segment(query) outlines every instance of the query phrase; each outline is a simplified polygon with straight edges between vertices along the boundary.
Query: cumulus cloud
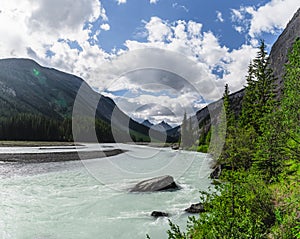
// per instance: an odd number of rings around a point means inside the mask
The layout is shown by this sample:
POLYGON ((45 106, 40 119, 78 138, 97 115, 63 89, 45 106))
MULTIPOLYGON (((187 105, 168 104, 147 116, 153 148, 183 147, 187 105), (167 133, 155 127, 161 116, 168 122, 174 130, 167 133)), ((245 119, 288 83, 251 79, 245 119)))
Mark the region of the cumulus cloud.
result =
MULTIPOLYGON (((107 20, 105 11, 98 0, 88 0, 78 1, 66 0, 62 1, 38 0, 31 1, 27 0, 20 1, 17 6, 8 0, 2 0, 1 5, 2 12, 0 15, 0 20, 6 24, 0 24, 0 34, 7 36, 0 39, 0 45, 3 45, 0 50, 1 57, 12 57, 10 56, 26 57, 27 53, 26 49, 30 46, 39 58, 44 58, 46 50, 52 50, 60 44, 64 47, 66 41, 57 41, 63 39, 71 41, 77 41, 79 46, 91 38, 90 24, 98 19, 107 20)), ((67 52, 70 50, 66 48, 67 52)))
POLYGON ((247 32, 250 37, 254 37, 259 36, 262 32, 271 33, 275 33, 276 31, 284 29, 291 17, 294 13, 299 7, 299 3, 294 0, 272 0, 261 7, 256 8, 252 6, 243 6, 238 9, 232 9, 232 20, 235 24, 234 25, 235 29, 239 32, 247 32))
POLYGON ((287 0, 283 1, 279 0, 274 0, 252 12, 252 19, 249 32, 250 36, 254 36, 259 33, 263 31, 264 32, 268 32, 272 33, 278 29, 283 29, 287 24, 291 17, 299 7, 299 2, 294 0, 287 0))
POLYGON ((162 41, 166 40, 170 37, 171 31, 167 24, 161 19, 157 17, 152 17, 150 21, 145 25, 146 30, 148 31, 148 40, 151 42, 162 41))
POLYGON ((150 0, 151 5, 152 4, 156 4, 159 0, 150 0))
MULTIPOLYGON (((142 119, 151 117, 154 122, 168 119, 173 123, 180 123, 184 110, 191 114, 209 102, 222 96, 225 83, 230 84, 230 91, 236 91, 244 86, 248 63, 255 54, 254 41, 243 45, 239 49, 231 50, 225 46, 220 44, 218 37, 212 32, 204 30, 200 22, 179 20, 172 23, 158 17, 152 17, 149 21, 144 23, 144 28, 147 38, 147 42, 128 40, 123 43, 127 49, 109 53, 100 48, 97 43, 100 31, 92 31, 93 24, 100 24, 101 30, 109 30, 110 26, 105 10, 98 0, 86 0, 80 1, 60 0, 25 0, 19 1, 17 7, 9 0, 2 0, 1 5, 0 21, 6 23, 0 25, 0 36, 6 36, 0 39, 0 57, 32 57, 44 65, 54 67, 77 75, 85 79, 90 85, 114 99, 125 112, 136 118, 142 119), (70 43, 78 45, 77 49, 70 47, 70 43), (123 96, 115 93, 124 92, 123 96), (46 52, 54 53, 48 56, 46 52)), ((233 16, 238 22, 246 19, 245 12, 251 16, 260 11, 245 7, 243 11, 233 10, 233 16)), ((127 1, 121 0, 120 4, 127 1)), ((249 21, 249 30, 251 25, 249 21)))
MULTIPOLYGON (((144 119, 148 119, 154 123, 158 123, 163 120, 164 120, 172 124, 177 124, 181 122, 184 112, 187 112, 189 114, 193 114, 200 108, 195 108, 195 103, 199 104, 199 93, 190 91, 185 93, 180 93, 180 91, 175 91, 171 88, 172 94, 171 96, 168 91, 168 93, 163 93, 167 91, 165 90, 161 90, 161 83, 156 85, 156 92, 148 91, 142 90, 141 92, 137 91, 133 95, 131 91, 126 91, 122 96, 114 97, 115 101, 122 110, 126 112, 132 117, 141 121, 144 119)), ((155 84, 152 84, 151 88, 155 86, 155 84)), ((166 85, 162 87, 166 89, 166 85)), ((206 102, 201 102, 204 104, 206 102)))
POLYGON ((45 31, 45 29, 48 31, 65 31, 69 32, 81 30, 83 23, 87 21, 95 21, 99 17, 100 13, 100 6, 98 1, 84 0, 80 1, 66 0, 63 1, 59 0, 35 0, 31 2, 35 3, 37 7, 33 10, 29 19, 28 18, 29 28, 33 31, 45 31))
MULTIPOLYGON (((127 112, 133 117, 143 119, 152 114, 151 120, 157 123, 164 117, 155 113, 159 108, 161 112, 171 111, 172 115, 168 117, 170 121, 180 123, 184 110, 193 115, 201 107, 212 101, 222 97, 224 86, 228 82, 231 92, 241 89, 245 83, 245 77, 250 60, 255 56, 256 50, 252 45, 243 44, 239 49, 231 51, 226 46, 221 46, 217 37, 211 32, 202 32, 202 24, 192 21, 187 22, 181 20, 170 23, 156 17, 145 23, 145 28, 148 33, 148 42, 126 41, 125 45, 128 49, 119 53, 118 57, 106 64, 95 73, 102 80, 107 79, 106 83, 114 82, 107 87, 108 94, 116 92, 124 92, 122 96, 115 94, 114 99, 123 110, 127 112), (224 73, 218 76, 214 72, 215 68, 224 73), (143 107, 150 104, 152 107, 143 107)), ((92 83, 97 86, 97 81, 92 83)))

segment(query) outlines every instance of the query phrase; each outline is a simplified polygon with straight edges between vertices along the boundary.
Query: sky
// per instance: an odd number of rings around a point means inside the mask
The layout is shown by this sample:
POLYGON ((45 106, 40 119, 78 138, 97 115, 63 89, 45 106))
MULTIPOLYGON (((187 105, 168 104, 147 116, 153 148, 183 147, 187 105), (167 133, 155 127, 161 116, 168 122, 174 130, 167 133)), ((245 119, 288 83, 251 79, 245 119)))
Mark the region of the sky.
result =
POLYGON ((223 1, 219 0, 204 1, 200 0, 0 0, 0 58, 30 58, 45 66, 55 68, 81 77, 95 90, 106 96, 111 97, 123 111, 138 121, 148 119, 155 124, 163 120, 173 125, 179 124, 185 111, 190 116, 209 103, 222 97, 224 85, 228 83, 231 93, 244 87, 248 63, 255 57, 260 40, 265 40, 269 50, 300 5, 297 0, 246 0, 242 1, 230 0, 223 1))

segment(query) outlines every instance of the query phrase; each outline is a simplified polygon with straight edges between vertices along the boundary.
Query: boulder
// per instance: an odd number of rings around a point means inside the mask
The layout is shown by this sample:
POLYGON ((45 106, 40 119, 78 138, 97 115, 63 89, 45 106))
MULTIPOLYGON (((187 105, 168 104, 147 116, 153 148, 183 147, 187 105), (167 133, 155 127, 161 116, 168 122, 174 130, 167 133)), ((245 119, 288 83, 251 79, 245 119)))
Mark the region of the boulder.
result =
POLYGON ((185 209, 186 212, 191 213, 200 213, 205 212, 205 211, 204 207, 202 203, 195 203, 197 204, 192 204, 189 208, 185 209))
POLYGON ((167 175, 165 176, 157 177, 150 179, 145 180, 138 183, 129 191, 132 192, 151 192, 168 190, 169 191, 177 190, 180 188, 179 187, 175 182, 172 176, 167 175))
POLYGON ((161 217, 168 217, 169 215, 169 214, 164 212, 158 211, 153 211, 151 214, 151 216, 156 218, 161 217))

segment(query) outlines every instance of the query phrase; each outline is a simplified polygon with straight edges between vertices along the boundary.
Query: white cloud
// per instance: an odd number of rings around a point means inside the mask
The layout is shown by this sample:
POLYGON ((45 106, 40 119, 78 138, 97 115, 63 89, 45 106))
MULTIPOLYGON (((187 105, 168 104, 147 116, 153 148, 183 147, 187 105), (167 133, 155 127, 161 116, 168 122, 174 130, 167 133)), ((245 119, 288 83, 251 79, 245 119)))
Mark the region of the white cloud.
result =
POLYGON ((196 36, 196 37, 200 35, 201 35, 202 24, 201 23, 197 23, 193 21, 189 21, 188 23, 188 27, 187 31, 190 35, 191 37, 196 36))
POLYGON ((240 26, 234 26, 234 28, 237 32, 242 33, 244 30, 244 28, 240 26))
MULTIPOLYGON (((190 114, 194 114, 198 108, 193 108, 197 101, 197 106, 200 106, 200 104, 197 100, 199 99, 199 95, 194 92, 190 92, 183 94, 177 93, 176 97, 171 97, 167 94, 161 94, 159 97, 155 95, 148 94, 143 91, 143 94, 140 94, 139 97, 132 97, 131 93, 124 93, 124 95, 117 97, 114 96, 114 98, 121 110, 128 112, 130 116, 140 120, 147 119, 154 123, 158 123, 164 120, 168 122, 173 124, 177 124, 181 122, 184 111, 190 114)), ((206 105, 203 102, 201 106, 206 105)), ((158 88, 162 85, 157 85, 158 88)), ((158 89, 156 93, 160 92, 158 89)))
POLYGON ((231 19, 234 24, 233 25, 234 29, 241 34, 242 33, 248 32, 251 22, 251 14, 254 12, 254 8, 249 6, 247 7, 243 6, 239 8, 241 9, 231 9, 231 19))
POLYGON ((150 0, 151 5, 152 4, 156 4, 159 0, 150 0))
POLYGON ((217 17, 217 21, 222 22, 224 22, 224 20, 221 12, 220 11, 216 11, 217 17))
POLYGON ((250 62, 255 56, 257 51, 257 48, 253 47, 252 45, 248 45, 244 44, 238 49, 234 50, 228 54, 228 59, 226 60, 230 63, 222 65, 226 69, 226 73, 224 76, 222 80, 224 83, 228 83, 231 92, 234 92, 244 87, 246 83, 246 79, 247 69, 250 62))
POLYGON ((244 6, 239 9, 232 9, 232 20, 235 24, 234 25, 235 29, 239 32, 248 32, 249 36, 253 38, 260 35, 262 32, 271 33, 275 33, 276 31, 284 29, 291 17, 299 7, 298 1, 294 0, 272 0, 264 5, 257 8, 251 6, 245 7, 244 6))
POLYGON ((152 17, 150 21, 147 23, 145 27, 148 32, 148 40, 151 42, 164 41, 168 39, 171 33, 171 31, 167 24, 157 17, 152 17))
POLYGON ((232 21, 242 20, 244 19, 244 15, 242 13, 242 9, 244 8, 239 9, 241 10, 233 9, 231 9, 232 13, 232 21))
POLYGON ((252 45, 243 44, 239 49, 231 51, 226 46, 221 46, 217 37, 211 32, 202 32, 202 24, 192 21, 178 21, 171 23, 166 22, 159 18, 155 17, 145 24, 145 27, 148 32, 148 42, 144 43, 136 41, 126 41, 125 45, 128 49, 119 53, 121 55, 111 62, 102 66, 95 74, 101 79, 101 84, 105 78, 107 82, 114 82, 114 85, 108 85, 109 91, 115 91, 126 90, 126 95, 114 98, 121 108, 132 116, 141 119, 147 118, 147 116, 152 115, 151 121, 157 122, 164 117, 155 113, 159 107, 157 105, 161 105, 163 112, 169 111, 173 112, 173 116, 167 116, 174 122, 181 123, 183 111, 194 112, 207 103, 198 100, 203 96, 208 101, 219 99, 222 96, 225 83, 229 83, 231 92, 241 89, 245 83, 245 76, 247 72, 247 67, 251 59, 255 56, 256 50, 252 45), (213 71, 216 67, 224 73, 220 76, 216 76, 213 71), (161 91, 166 94, 152 95, 161 91), (148 71, 150 69, 156 69, 156 73, 148 71), (156 35, 150 34, 150 32, 156 33, 156 35), (145 107, 150 104, 152 107, 145 107), (173 89, 169 89, 172 85, 173 89))
POLYGON ((1 8, 0 21, 7 23, 0 25, 0 34, 7 37, 0 39, 0 53, 1 58, 14 56, 23 57, 27 57, 27 48, 30 47, 36 54, 39 58, 44 59, 46 51, 58 44, 64 45, 63 41, 58 43, 58 39, 63 39, 71 41, 77 41, 80 46, 90 38, 90 31, 89 27, 84 29, 85 24, 95 21, 99 18, 107 21, 107 17, 105 11, 98 0, 92 0, 74 1, 70 0, 58 1, 42 0, 40 1, 36 0, 32 1, 28 0, 19 1, 19 5, 12 4, 10 0, 3 0, 1 3, 1 8))
POLYGON ((213 32, 204 32, 201 23, 193 21, 183 21, 169 22, 157 17, 152 17, 149 22, 145 23, 144 30, 147 34, 148 42, 143 42, 128 40, 124 43, 128 49, 107 53, 97 45, 97 37, 101 32, 92 32, 92 23, 102 19, 101 29, 110 30, 105 10, 98 0, 85 0, 81 1, 65 0, 21 0, 17 6, 10 0, 2 0, 0 21, 6 23, 0 25, 0 35, 5 37, 0 38, 0 57, 32 57, 44 65, 54 67, 77 75, 87 80, 89 84, 101 91, 111 87, 110 90, 127 89, 130 94, 135 94, 135 98, 128 94, 122 97, 114 97, 115 101, 123 100, 124 109, 136 117, 145 118, 151 114, 154 121, 158 121, 165 117, 162 113, 168 114, 173 113, 170 118, 173 123, 179 123, 182 119, 182 110, 188 108, 190 113, 206 103, 198 100, 203 96, 209 101, 222 97, 224 84, 229 83, 231 91, 239 89, 243 86, 248 64, 256 51, 252 45, 244 45, 239 49, 230 51, 226 46, 222 46, 213 32), (143 74, 143 69, 160 69, 155 74, 147 71, 147 75, 143 74), (81 48, 71 49, 68 42, 76 42, 81 48), (217 77, 212 71, 217 68, 225 73, 217 77), (55 54, 51 57, 45 56, 48 49, 55 54), (154 104, 152 108, 142 106, 154 104), (113 87, 112 82, 117 82, 117 85, 113 87), (162 93, 156 96, 157 91, 162 93), (91 40, 96 44, 90 44, 91 40), (137 71, 130 74, 129 71, 137 71))
POLYGON ((67 0, 62 1, 60 0, 34 0, 37 7, 36 9, 32 11, 30 18, 28 20, 29 26, 32 31, 45 31, 46 28, 49 31, 64 31, 71 32, 75 31, 82 30, 82 24, 85 22, 90 21, 90 22, 94 21, 99 17, 100 13, 100 4, 98 1, 86 0, 79 1, 67 0))
POLYGON ((103 24, 99 27, 102 29, 106 31, 109 31, 110 29, 110 25, 106 23, 104 24, 103 24))
POLYGON ((272 1, 252 12, 252 19, 249 32, 250 36, 254 36, 263 32, 268 32, 272 33, 278 29, 283 29, 287 24, 291 17, 299 7, 299 2, 295 0, 272 0, 272 1))
POLYGON ((120 4, 124 4, 128 1, 126 0, 117 0, 119 6, 120 4))

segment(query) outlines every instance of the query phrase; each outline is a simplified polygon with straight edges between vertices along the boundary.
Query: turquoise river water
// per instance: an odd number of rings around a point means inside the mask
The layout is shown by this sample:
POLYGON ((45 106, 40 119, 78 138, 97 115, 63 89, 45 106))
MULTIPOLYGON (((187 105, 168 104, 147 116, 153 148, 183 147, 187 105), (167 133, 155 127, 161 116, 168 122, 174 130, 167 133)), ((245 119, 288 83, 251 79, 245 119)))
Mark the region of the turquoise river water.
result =
MULTIPOLYGON (((166 148, 154 148, 143 146, 120 144, 87 144, 77 148, 78 151, 120 148, 128 151, 117 156, 89 160, 54 163, 26 164, 0 162, 0 238, 5 239, 113 239, 125 239, 146 238, 147 233, 154 239, 160 239, 167 238, 168 218, 153 219, 150 215, 153 210, 158 210, 170 213, 169 219, 185 228, 189 215, 183 210, 191 204, 199 201, 199 190, 205 190, 211 185, 208 177, 210 171, 209 165, 211 161, 207 154, 183 151, 176 151, 166 148), (180 191, 147 193, 129 193, 130 187, 141 180, 162 175, 171 175, 181 187, 180 191)), ((30 153, 71 151, 76 149, 61 147, 48 147, 44 148, 30 147, 22 148, 0 148, 0 153, 30 153)))

